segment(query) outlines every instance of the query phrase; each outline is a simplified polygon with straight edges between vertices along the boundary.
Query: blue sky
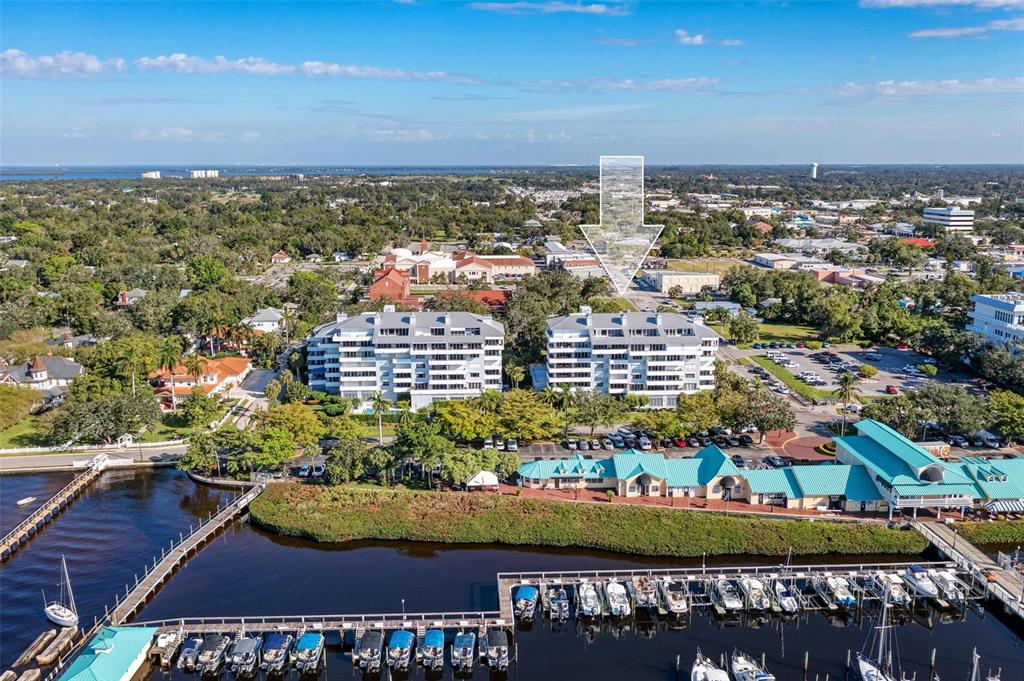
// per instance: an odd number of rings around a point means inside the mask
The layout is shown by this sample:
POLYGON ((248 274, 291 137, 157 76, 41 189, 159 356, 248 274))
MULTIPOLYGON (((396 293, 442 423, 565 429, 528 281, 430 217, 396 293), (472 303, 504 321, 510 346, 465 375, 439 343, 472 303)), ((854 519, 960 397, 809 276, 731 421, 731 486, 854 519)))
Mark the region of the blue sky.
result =
POLYGON ((857 2, 625 2, 580 0, 406 1, 248 3, 238 2, 21 3, 5 0, 0 8, 0 160, 4 165, 229 163, 354 164, 593 164, 600 154, 643 154, 649 163, 925 163, 1024 162, 1024 0, 861 0, 857 2))

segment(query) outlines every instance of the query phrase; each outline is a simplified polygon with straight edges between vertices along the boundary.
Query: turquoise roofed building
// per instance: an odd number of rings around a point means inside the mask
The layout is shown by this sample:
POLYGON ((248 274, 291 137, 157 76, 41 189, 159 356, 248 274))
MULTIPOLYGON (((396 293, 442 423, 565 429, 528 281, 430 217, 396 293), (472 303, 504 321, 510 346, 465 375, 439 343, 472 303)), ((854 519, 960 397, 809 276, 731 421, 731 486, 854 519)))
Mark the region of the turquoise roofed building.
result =
POLYGON ((83 650, 60 676, 58 681, 130 681, 135 675, 146 660, 156 632, 156 628, 146 627, 104 627, 88 643, 83 650))

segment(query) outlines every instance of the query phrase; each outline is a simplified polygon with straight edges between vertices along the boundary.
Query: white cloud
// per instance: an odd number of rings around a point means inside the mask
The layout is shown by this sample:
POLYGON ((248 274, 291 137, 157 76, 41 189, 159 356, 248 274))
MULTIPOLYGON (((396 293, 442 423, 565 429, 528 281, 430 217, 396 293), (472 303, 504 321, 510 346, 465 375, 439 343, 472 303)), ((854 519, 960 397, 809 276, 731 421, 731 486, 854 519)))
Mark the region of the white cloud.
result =
POLYGON ((739 39, 724 39, 718 42, 724 46, 742 46, 746 44, 746 41, 739 39))
POLYGON ((227 73, 241 73, 253 75, 278 75, 295 73, 295 66, 278 64, 259 57, 248 57, 232 60, 219 56, 209 59, 181 53, 174 53, 170 55, 162 55, 155 57, 143 57, 135 60, 136 67, 145 71, 157 71, 203 75, 227 73))
POLYGON ((591 78, 571 80, 549 81, 540 81, 524 84, 527 88, 544 90, 567 91, 577 90, 599 92, 627 91, 636 92, 695 92, 703 90, 720 82, 716 77, 699 77, 637 81, 630 79, 591 78))
POLYGON ((413 129, 388 129, 371 130, 367 132, 367 138, 373 141, 396 142, 424 142, 448 139, 450 135, 441 133, 437 133, 423 128, 413 129))
POLYGON ((706 44, 707 40, 703 34, 698 34, 690 35, 686 29, 677 29, 675 32, 674 42, 678 44, 697 46, 706 44))
POLYGON ((604 46, 621 47, 637 47, 642 44, 640 40, 631 38, 611 38, 604 38, 595 40, 596 43, 604 46))
POLYGON ((306 61, 301 66, 301 70, 305 75, 313 77, 340 77, 356 79, 421 81, 439 81, 460 84, 478 84, 482 82, 479 78, 470 75, 440 71, 429 71, 423 72, 400 69, 357 65, 348 65, 319 61, 306 61))
POLYGON ((492 120, 503 122, 525 122, 576 121, 586 118, 591 118, 646 109, 650 107, 645 104, 633 103, 635 104, 612 104, 555 108, 503 113, 496 116, 492 120))
POLYGON ((990 78, 968 81, 956 79, 940 80, 907 80, 903 81, 889 80, 870 83, 852 82, 820 88, 803 88, 801 92, 830 94, 842 97, 897 98, 929 96, 977 95, 1020 93, 1024 92, 1024 76, 1004 79, 990 78))
POLYGON ((1024 8, 1024 0, 860 0, 860 6, 864 8, 877 8, 881 9, 902 8, 918 8, 958 6, 965 7, 972 7, 982 9, 1005 9, 1024 8))
POLYGON ((947 39, 965 37, 987 37, 990 32, 1003 31, 1024 31, 1024 16, 1011 19, 991 21, 981 26, 925 29, 914 31, 908 35, 912 38, 943 38, 947 39))
POLYGON ((195 140, 195 134, 192 130, 181 127, 167 127, 158 129, 138 128, 132 131, 131 139, 135 141, 173 141, 180 142, 195 140))
POLYGON ((251 131, 243 131, 240 138, 243 143, 254 143, 258 141, 260 137, 260 133, 251 131))
POLYGON ((34 58, 24 51, 12 48, 0 52, 0 73, 3 77, 27 79, 60 78, 75 78, 92 77, 111 72, 120 72, 124 70, 125 62, 122 58, 103 59, 94 55, 82 52, 63 51, 54 55, 42 55, 34 58))
POLYGON ((631 14, 628 6, 616 3, 600 3, 570 2, 558 0, 538 1, 519 0, 504 2, 474 2, 469 4, 470 9, 510 14, 539 14, 570 13, 609 16, 625 16, 631 14))
POLYGON ((92 128, 86 128, 75 126, 61 133, 61 137, 67 139, 82 139, 94 137, 96 136, 96 131, 92 128))

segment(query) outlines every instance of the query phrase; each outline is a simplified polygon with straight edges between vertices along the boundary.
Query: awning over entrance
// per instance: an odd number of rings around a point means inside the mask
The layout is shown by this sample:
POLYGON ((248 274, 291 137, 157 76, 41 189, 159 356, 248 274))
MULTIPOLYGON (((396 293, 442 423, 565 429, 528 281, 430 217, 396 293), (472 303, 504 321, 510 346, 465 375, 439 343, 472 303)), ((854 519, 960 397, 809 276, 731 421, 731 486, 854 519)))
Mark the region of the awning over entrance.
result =
POLYGON ((985 508, 990 512, 995 513, 1018 512, 1024 512, 1024 503, 1016 500, 1002 500, 998 501, 993 501, 985 504, 985 508))

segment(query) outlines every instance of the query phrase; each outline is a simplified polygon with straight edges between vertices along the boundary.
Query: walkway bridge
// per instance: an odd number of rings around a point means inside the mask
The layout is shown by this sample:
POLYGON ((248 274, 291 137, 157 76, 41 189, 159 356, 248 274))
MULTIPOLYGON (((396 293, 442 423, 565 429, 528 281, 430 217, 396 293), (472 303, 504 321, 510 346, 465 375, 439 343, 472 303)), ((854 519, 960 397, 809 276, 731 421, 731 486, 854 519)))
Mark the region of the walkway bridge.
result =
POLYGON ((105 453, 83 463, 86 468, 84 472, 77 476, 67 485, 52 496, 0 540, 0 562, 4 562, 13 556, 19 548, 33 537, 48 523, 63 511, 99 477, 107 465, 108 459, 105 453))

